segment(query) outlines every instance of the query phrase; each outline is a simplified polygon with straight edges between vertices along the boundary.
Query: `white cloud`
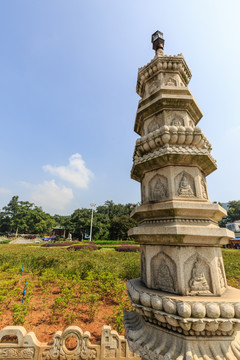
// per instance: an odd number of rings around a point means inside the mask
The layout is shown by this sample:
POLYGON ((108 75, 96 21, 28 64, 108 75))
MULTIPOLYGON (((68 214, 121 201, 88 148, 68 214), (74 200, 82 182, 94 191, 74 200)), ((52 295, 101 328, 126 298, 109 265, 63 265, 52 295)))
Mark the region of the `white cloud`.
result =
POLYGON ((7 195, 11 194, 11 190, 7 188, 3 187, 0 187, 0 195, 7 195))
POLYGON ((85 162, 82 158, 82 156, 78 153, 72 155, 69 159, 69 164, 66 166, 57 166, 47 165, 43 166, 43 169, 53 175, 57 175, 58 176, 62 179, 67 181, 75 185, 76 187, 81 188, 87 188, 91 177, 93 177, 93 173, 85 166, 85 162))
POLYGON ((32 187, 31 199, 36 205, 41 206, 45 209, 45 208, 57 211, 60 210, 64 210, 66 206, 70 203, 73 198, 73 194, 72 189, 65 186, 59 186, 55 183, 55 179, 50 181, 44 181, 42 184, 32 185, 30 183, 30 187, 32 187))

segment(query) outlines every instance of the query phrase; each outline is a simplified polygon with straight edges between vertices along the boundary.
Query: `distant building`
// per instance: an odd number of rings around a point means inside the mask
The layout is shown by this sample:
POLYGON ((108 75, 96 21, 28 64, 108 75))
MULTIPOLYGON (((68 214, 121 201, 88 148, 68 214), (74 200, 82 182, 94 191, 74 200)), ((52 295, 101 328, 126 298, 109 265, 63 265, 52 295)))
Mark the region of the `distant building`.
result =
POLYGON ((66 238, 66 232, 68 232, 68 231, 65 227, 61 226, 56 226, 58 227, 54 227, 52 230, 51 234, 53 235, 57 235, 61 238, 66 238))

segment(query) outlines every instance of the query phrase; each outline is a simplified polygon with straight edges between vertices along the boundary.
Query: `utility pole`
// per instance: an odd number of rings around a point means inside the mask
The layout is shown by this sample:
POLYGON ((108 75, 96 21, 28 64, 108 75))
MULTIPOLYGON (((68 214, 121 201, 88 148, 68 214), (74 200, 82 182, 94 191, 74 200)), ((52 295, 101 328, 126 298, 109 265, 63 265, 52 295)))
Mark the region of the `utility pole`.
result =
POLYGON ((93 218, 93 212, 96 205, 95 203, 91 203, 90 205, 92 208, 91 219, 90 234, 90 243, 92 240, 92 232, 93 218))

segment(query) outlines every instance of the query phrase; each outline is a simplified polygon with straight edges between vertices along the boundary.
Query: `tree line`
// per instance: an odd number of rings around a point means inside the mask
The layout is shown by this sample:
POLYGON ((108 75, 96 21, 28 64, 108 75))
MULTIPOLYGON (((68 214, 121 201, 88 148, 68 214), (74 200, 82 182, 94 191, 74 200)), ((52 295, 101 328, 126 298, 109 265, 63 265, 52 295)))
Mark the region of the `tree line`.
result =
MULTIPOLYGON (((4 206, 0 214, 0 233, 31 234, 37 234, 42 235, 50 233, 54 227, 61 227, 72 233, 73 238, 84 239, 85 235, 89 235, 91 219, 91 209, 84 208, 76 209, 70 216, 56 215, 51 215, 43 211, 41 207, 27 201, 20 201, 18 196, 13 196, 8 205, 4 206)), ((107 200, 103 205, 98 206, 94 212, 93 223, 93 239, 112 240, 127 240, 127 231, 138 224, 130 216, 131 212, 137 204, 116 204, 112 201, 107 200)), ((240 220, 240 200, 238 201, 228 201, 227 217, 223 218, 219 223, 220 227, 225 227, 227 222, 232 222, 236 220, 240 220)))
MULTIPOLYGON (((18 196, 13 196, 8 205, 4 206, 0 214, 0 233, 31 234, 38 234, 41 236, 50 233, 54 227, 60 227, 65 229, 72 234, 73 238, 84 239, 85 235, 89 235, 91 219, 91 209, 84 208, 76 209, 70 216, 56 215, 51 215, 43 211, 41 207, 27 201, 20 201, 18 196)), ((93 239, 113 240, 118 239, 126 240, 128 230, 138 224, 129 216, 136 204, 116 204, 112 201, 106 201, 104 205, 98 206, 94 212, 93 221, 93 239)))

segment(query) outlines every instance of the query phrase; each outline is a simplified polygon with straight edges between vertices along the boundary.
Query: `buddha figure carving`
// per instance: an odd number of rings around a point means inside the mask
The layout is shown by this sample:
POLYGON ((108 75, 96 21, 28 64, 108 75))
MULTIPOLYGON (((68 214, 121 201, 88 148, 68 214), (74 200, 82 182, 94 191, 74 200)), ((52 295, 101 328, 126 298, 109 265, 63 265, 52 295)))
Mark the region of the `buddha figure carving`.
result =
POLYGON ((188 180, 186 176, 187 175, 183 175, 179 185, 178 194, 179 196, 188 197, 194 196, 194 194, 191 185, 190 185, 188 180))
POLYGON ((181 119, 174 119, 171 123, 172 126, 174 126, 178 127, 183 125, 181 121, 179 120, 181 119))
POLYGON ((204 268, 202 262, 197 259, 195 263, 194 264, 192 271, 192 276, 189 282, 189 285, 192 292, 204 291, 205 292, 210 293, 209 290, 209 286, 206 279, 204 272, 204 268))
POLYGON ((171 77, 169 77, 166 83, 166 86, 176 86, 177 84, 176 85, 176 80, 171 77))
POLYGON ((160 179, 158 179, 155 184, 153 188, 152 195, 152 201, 158 201, 163 199, 167 197, 168 196, 167 192, 167 188, 166 187, 162 182, 160 179))
POLYGON ((157 278, 155 281, 158 288, 167 291, 174 292, 174 282, 170 272, 169 268, 166 263, 166 259, 162 259, 158 269, 157 278))

